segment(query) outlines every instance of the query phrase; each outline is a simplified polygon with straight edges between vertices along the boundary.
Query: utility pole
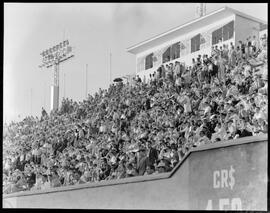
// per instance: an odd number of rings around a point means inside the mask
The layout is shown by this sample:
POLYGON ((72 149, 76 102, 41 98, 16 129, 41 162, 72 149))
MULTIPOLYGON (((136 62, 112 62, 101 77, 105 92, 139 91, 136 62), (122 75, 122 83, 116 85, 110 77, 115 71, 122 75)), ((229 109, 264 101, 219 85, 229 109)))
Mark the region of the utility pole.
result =
POLYGON ((65 97, 65 78, 66 76, 64 71, 64 73, 64 99, 65 97))
POLYGON ((88 88, 88 64, 86 64, 86 85, 85 96, 87 100, 88 88))
POLYGON ((63 29, 63 40, 65 40, 65 29, 63 29))
POLYGON ((30 90, 30 113, 32 116, 32 87, 30 90))
POLYGON ((108 63, 110 63, 109 67, 110 75, 110 85, 112 81, 111 79, 112 75, 111 71, 112 72, 111 68, 112 62, 112 54, 110 49, 110 62, 108 63))
POLYGON ((45 84, 44 82, 44 95, 43 106, 45 109, 46 94, 45 96, 46 92, 45 87, 46 89, 45 84))

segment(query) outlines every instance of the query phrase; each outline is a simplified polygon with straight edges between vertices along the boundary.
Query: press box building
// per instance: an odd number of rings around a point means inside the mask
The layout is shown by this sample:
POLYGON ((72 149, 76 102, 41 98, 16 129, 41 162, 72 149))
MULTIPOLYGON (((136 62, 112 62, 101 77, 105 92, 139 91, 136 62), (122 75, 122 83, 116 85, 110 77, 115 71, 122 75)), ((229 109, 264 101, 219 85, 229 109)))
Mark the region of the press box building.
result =
POLYGON ((261 32, 267 31, 267 23, 263 21, 228 7, 224 7, 211 13, 191 21, 187 23, 161 34, 135 45, 128 48, 127 51, 136 55, 136 75, 139 75, 142 79, 146 80, 149 78, 149 74, 154 73, 161 64, 173 63, 178 60, 181 63, 185 63, 185 65, 190 66, 193 58, 197 58, 198 55, 211 54, 211 47, 216 45, 220 46, 224 44, 229 44, 232 42, 235 46, 239 45, 238 41, 240 40, 245 42, 250 35, 253 39, 254 34, 259 43, 259 40, 261 32))

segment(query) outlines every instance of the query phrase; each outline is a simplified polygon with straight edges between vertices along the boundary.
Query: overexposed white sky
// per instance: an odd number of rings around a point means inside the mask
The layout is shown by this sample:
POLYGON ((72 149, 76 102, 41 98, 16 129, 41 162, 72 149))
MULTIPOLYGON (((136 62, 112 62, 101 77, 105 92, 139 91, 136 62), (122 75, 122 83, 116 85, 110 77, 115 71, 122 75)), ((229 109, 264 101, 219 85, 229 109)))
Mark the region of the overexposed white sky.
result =
MULTIPOLYGON (((195 3, 4 3, 4 10, 4 112, 4 121, 19 120, 28 115, 40 116, 42 106, 49 112, 50 104, 50 86, 52 82, 53 69, 39 68, 41 61, 40 52, 57 44, 65 39, 69 40, 74 49, 75 57, 60 65, 60 103, 65 92, 65 96, 80 102, 85 96, 86 83, 85 76, 86 64, 88 64, 88 91, 91 95, 100 88, 106 88, 109 83, 109 52, 112 52, 112 79, 128 74, 135 73, 135 56, 126 52, 126 48, 191 20, 195 18, 195 3), (65 90, 64 87, 64 73, 65 75, 65 90), (30 96, 32 89, 32 103, 30 96)), ((267 20, 267 4, 259 3, 207 3, 207 14, 222 7, 227 6, 263 20, 267 20)))

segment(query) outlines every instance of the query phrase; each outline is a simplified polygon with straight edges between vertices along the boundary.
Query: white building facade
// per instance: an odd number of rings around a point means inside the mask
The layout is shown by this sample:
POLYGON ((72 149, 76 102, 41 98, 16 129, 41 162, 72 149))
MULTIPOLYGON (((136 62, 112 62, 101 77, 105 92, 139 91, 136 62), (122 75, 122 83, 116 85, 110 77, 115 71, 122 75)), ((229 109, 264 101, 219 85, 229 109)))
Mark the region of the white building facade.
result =
POLYGON ((218 10, 180 26, 131 47, 127 49, 127 51, 136 55, 136 75, 139 75, 143 79, 147 80, 150 74, 154 73, 162 64, 175 63, 173 62, 178 61, 186 66, 190 66, 192 62, 192 58, 196 59, 198 55, 202 55, 206 54, 210 57, 212 46, 218 45, 218 48, 224 44, 229 44, 232 42, 235 46, 239 45, 238 41, 246 42, 246 38, 255 36, 259 44, 259 37, 262 31, 266 29, 266 22, 255 18, 230 8, 226 7, 218 10))

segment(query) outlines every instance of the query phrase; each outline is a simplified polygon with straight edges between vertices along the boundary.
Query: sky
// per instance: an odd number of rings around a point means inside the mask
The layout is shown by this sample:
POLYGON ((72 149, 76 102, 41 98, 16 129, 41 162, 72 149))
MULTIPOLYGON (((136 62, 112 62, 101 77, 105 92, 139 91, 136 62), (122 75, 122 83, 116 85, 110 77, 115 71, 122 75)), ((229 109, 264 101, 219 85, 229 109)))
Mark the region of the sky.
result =
MULTIPOLYGON (((50 87, 53 77, 53 68, 39 68, 41 61, 41 52, 59 43, 64 40, 68 39, 74 51, 74 57, 60 64, 60 85, 59 104, 64 96, 80 102, 86 98, 86 87, 88 93, 93 94, 100 88, 107 88, 110 82, 110 51, 111 53, 111 79, 135 73, 135 56, 127 52, 126 48, 194 19, 196 3, 4 3, 4 70, 3 122, 18 121, 29 115, 40 116, 42 106, 48 112, 50 108, 50 87), (86 64, 88 65, 87 88, 86 84, 86 64)), ((267 3, 206 3, 206 14, 223 7, 227 6, 263 20, 267 21, 267 3)))

